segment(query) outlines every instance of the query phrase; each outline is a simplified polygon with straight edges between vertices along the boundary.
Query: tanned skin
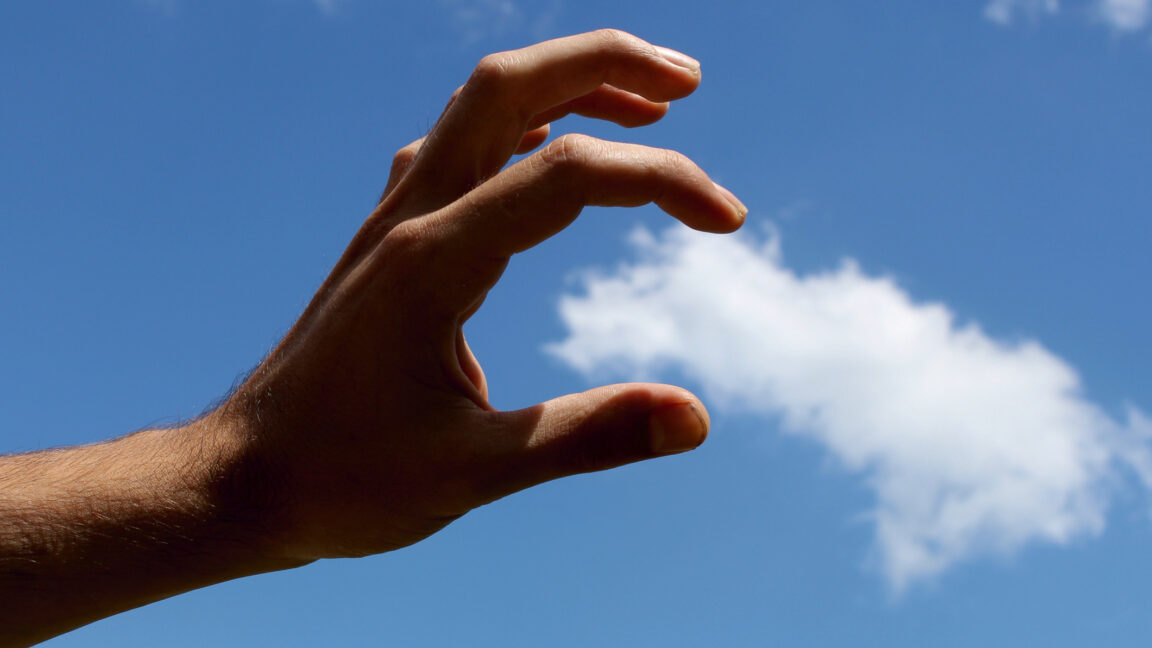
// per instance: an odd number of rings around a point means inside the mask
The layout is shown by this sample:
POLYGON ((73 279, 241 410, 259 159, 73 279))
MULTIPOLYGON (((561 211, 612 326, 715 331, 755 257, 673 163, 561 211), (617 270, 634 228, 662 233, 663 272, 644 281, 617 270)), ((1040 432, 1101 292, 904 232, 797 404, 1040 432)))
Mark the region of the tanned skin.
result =
POLYGON ((586 205, 635 206, 652 202, 693 229, 719 233, 737 230, 747 214, 742 204, 683 155, 668 151, 567 134, 506 168, 512 155, 530 153, 547 139, 550 122, 572 113, 634 127, 660 120, 671 102, 694 92, 702 78, 697 61, 622 32, 603 30, 487 56, 455 94, 430 135, 398 151, 384 195, 304 312, 275 350, 219 408, 185 427, 145 431, 103 443, 0 458, 0 645, 29 645, 110 615, 213 583, 307 564, 321 558, 374 555, 418 542, 478 506, 551 479, 689 450, 704 442, 708 415, 697 397, 678 387, 653 384, 621 384, 568 395, 519 411, 496 411, 490 404, 483 372, 461 330, 513 256, 564 229, 586 205))

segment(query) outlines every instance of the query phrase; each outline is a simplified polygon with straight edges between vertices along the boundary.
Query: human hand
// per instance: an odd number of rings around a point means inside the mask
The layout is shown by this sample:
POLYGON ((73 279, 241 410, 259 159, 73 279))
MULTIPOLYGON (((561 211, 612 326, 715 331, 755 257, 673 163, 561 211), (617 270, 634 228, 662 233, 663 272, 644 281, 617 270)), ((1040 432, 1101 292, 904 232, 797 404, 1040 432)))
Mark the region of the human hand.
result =
POLYGON ((476 507, 546 480, 692 449, 704 440, 709 423, 702 403, 682 388, 651 384, 616 385, 561 397, 520 411, 500 412, 490 406, 483 371, 466 344, 462 330, 513 256, 564 229, 586 205, 635 206, 652 202, 693 229, 726 233, 741 226, 746 209, 687 158, 674 152, 567 135, 505 169, 511 155, 532 151, 547 139, 549 123, 572 112, 635 127, 659 120, 670 102, 693 92, 701 79, 696 61, 617 31, 598 31, 486 57, 455 95, 429 136, 398 151, 384 195, 296 325, 251 377, 206 423, 242 447, 244 478, 227 480, 229 505, 259 512, 271 552, 288 561, 364 555, 395 549, 419 541, 476 507))

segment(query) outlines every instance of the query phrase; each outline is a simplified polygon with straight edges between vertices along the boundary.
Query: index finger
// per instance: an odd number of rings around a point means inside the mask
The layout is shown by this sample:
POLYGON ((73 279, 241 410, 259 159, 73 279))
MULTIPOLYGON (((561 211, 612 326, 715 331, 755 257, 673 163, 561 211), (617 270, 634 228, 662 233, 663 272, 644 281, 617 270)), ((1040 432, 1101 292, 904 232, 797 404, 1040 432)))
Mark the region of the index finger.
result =
MULTIPOLYGON (((435 290, 411 292, 420 301, 404 305, 408 312, 431 308, 443 315, 466 318, 499 278, 511 256, 544 241, 570 224, 585 206, 637 206, 652 202, 693 229, 717 233, 732 232, 741 226, 748 210, 729 192, 716 184, 688 158, 672 151, 604 141, 581 135, 565 135, 534 155, 513 165, 448 207, 409 221, 392 233, 403 231, 410 241, 418 241, 422 256, 418 280, 435 290)), ((383 252, 376 257, 382 265, 390 256, 383 252)), ((421 322, 437 321, 433 318, 415 318, 421 322)))
POLYGON ((470 78, 426 140, 406 179, 420 189, 426 207, 438 207, 449 203, 499 171, 515 151, 530 123, 537 127, 536 118, 548 110, 594 92, 605 85, 634 94, 652 102, 666 102, 689 95, 701 81, 699 63, 684 54, 654 45, 621 31, 603 30, 540 43, 523 49, 490 55, 480 62, 470 78))

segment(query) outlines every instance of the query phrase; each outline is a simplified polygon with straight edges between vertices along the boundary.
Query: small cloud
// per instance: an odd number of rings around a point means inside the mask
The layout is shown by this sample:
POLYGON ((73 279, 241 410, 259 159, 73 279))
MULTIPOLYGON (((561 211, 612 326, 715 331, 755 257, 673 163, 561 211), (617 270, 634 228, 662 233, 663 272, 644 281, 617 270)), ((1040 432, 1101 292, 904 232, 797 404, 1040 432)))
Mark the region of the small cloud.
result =
POLYGON ((527 10, 512 0, 440 0, 441 4, 450 15, 453 26, 462 36, 465 43, 470 44, 486 39, 523 31, 537 40, 548 37, 552 32, 555 21, 561 10, 561 0, 532 2, 527 10))
POLYGON ((991 0, 984 8, 984 16, 989 20, 1000 25, 1005 26, 1012 24, 1017 13, 1023 14, 1031 19, 1035 19, 1044 14, 1057 14, 1060 10, 1059 0, 991 0))
POLYGON ((1011 24, 1012 18, 1012 3, 1008 0, 995 0, 986 5, 983 13, 986 19, 1002 26, 1007 26, 1011 24))
MULTIPOLYGON (((1141 30, 1147 26, 1152 15, 1152 0, 1093 0, 1087 7, 1086 12, 1097 20, 1120 32, 1132 32, 1141 30)), ((1061 12, 1060 0, 989 0, 983 11, 984 18, 1001 26, 1010 26, 1018 15, 1022 15, 1034 21, 1044 16, 1055 15, 1061 12)))
MULTIPOLYGON (((169 15, 175 14, 180 4, 180 0, 133 0, 138 4, 157 10, 169 15)), ((319 11, 325 15, 331 15, 335 14, 343 3, 343 0, 309 0, 319 11)))
POLYGON ((873 494, 875 504, 866 514, 874 530, 876 564, 895 592, 938 575, 957 564, 986 554, 1009 554, 1036 542, 1060 545, 1102 533, 1112 492, 1126 474, 1152 484, 1151 423, 1134 407, 1119 421, 1083 396, 1075 368, 1033 340, 995 340, 973 323, 961 323, 943 303, 917 303, 890 278, 868 275, 849 259, 833 270, 801 277, 784 265, 778 238, 752 239, 701 235, 679 228, 658 236, 641 229, 631 239, 640 259, 606 274, 585 274, 581 294, 563 295, 558 308, 568 336, 547 350, 573 368, 591 376, 646 380, 675 369, 697 382, 715 407, 759 416, 767 429, 779 428, 819 444, 873 494))
POLYGON ((1152 6, 1152 0, 1100 0, 1095 9, 1096 15, 1104 22, 1119 31, 1131 32, 1143 29, 1148 23, 1152 6))

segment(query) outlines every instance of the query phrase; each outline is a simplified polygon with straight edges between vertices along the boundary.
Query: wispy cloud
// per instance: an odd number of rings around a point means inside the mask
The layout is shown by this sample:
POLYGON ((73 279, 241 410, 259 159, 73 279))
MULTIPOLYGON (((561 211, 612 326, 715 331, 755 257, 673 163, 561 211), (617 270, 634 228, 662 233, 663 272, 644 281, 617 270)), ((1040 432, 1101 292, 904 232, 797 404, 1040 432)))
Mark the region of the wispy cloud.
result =
POLYGON ((1010 25, 1018 14, 1023 14, 1033 19, 1041 15, 1058 13, 1060 9, 1059 0, 991 0, 984 8, 984 17, 1000 25, 1010 25))
MULTIPOLYGON (((182 0, 133 0, 138 4, 152 8, 163 12, 167 14, 175 14, 182 0)), ((329 15, 335 14, 345 0, 307 0, 319 10, 322 14, 329 15)))
POLYGON ((631 238, 640 259, 606 274, 585 274, 581 294, 564 295, 558 307, 569 336, 548 350, 573 368, 597 377, 652 378, 672 368, 696 380, 715 406, 756 414, 792 433, 817 441, 875 494, 875 506, 866 515, 874 526, 878 565, 895 592, 977 555, 1012 552, 1032 542, 1063 543, 1102 532, 1111 492, 1125 471, 1152 477, 1147 441, 1152 426, 1136 408, 1119 421, 1083 397, 1075 369, 1034 341, 995 341, 973 323, 962 324, 942 303, 916 303, 891 279, 867 275, 850 259, 834 270, 801 277, 783 265, 777 237, 761 241, 700 235, 676 229, 657 236, 641 229, 631 238))
POLYGON ((312 0, 314 4, 320 12, 326 15, 331 15, 337 12, 341 3, 341 0, 312 0))
POLYGON ((470 44, 489 38, 498 37, 517 32, 524 32, 534 39, 539 40, 550 36, 562 6, 560 0, 541 0, 529 3, 525 9, 520 3, 511 0, 440 0, 441 4, 448 13, 454 27, 461 35, 465 43, 470 44))
POLYGON ((1100 0, 1095 9, 1096 13, 1104 22, 1121 31, 1136 31, 1145 27, 1148 23, 1152 6, 1152 0, 1100 0))
MULTIPOLYGON (((1126 32, 1138 31, 1147 26, 1152 15, 1152 0, 1093 0, 1085 5, 1088 14, 1117 31, 1126 32)), ((1061 12, 1062 8, 1059 0, 989 0, 982 11, 987 19, 1002 26, 1012 25, 1018 16, 1024 16, 1032 20, 1049 15, 1055 15, 1061 12)))

